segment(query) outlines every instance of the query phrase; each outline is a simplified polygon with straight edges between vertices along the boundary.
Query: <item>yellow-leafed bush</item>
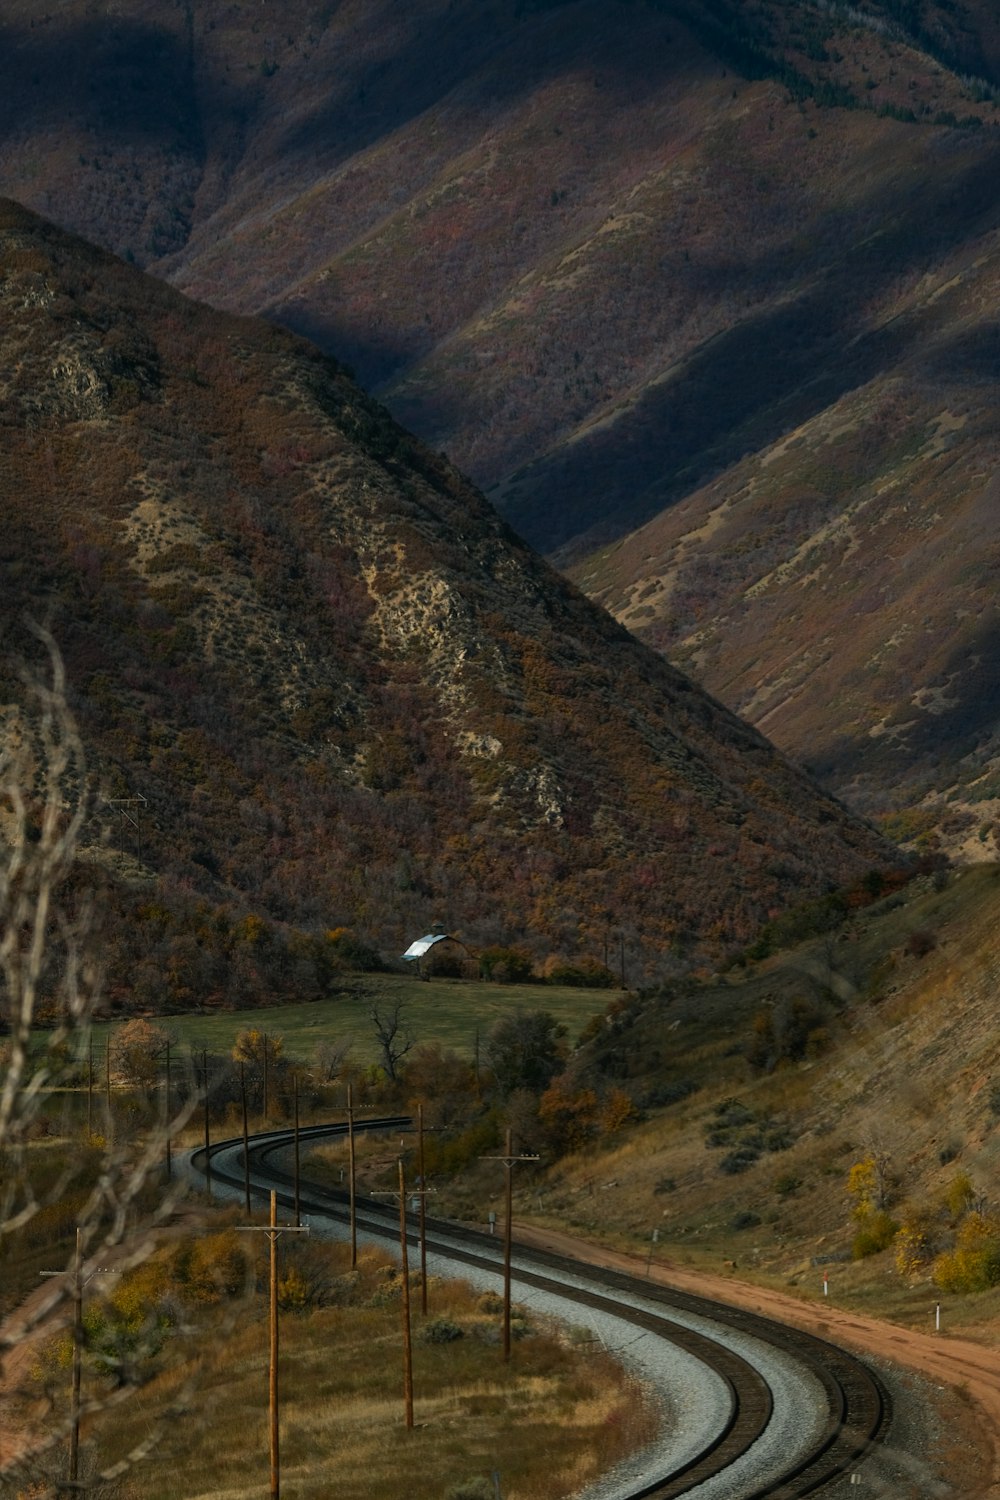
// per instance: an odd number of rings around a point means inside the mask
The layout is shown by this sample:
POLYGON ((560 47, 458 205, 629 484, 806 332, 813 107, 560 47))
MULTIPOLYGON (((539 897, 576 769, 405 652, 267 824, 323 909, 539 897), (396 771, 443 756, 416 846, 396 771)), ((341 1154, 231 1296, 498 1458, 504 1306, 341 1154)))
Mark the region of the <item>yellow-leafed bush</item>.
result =
POLYGON ((193 1301, 214 1302, 235 1295, 244 1289, 247 1283, 247 1263, 244 1250, 235 1231, 227 1230, 220 1233, 195 1239, 174 1268, 183 1295, 193 1301))
POLYGON ((912 1277, 932 1262, 940 1232, 940 1215, 927 1206, 914 1206, 909 1209, 904 1216, 893 1244, 896 1268, 901 1277, 912 1277))
POLYGON ((857 1216, 857 1227, 852 1243, 852 1255, 855 1260, 862 1259, 886 1249, 891 1245, 900 1226, 884 1209, 857 1216))
POLYGON ((934 1280, 942 1290, 961 1293, 981 1291, 1000 1283, 1000 1214, 973 1212, 968 1214, 959 1227, 955 1249, 939 1256, 934 1264, 934 1280))

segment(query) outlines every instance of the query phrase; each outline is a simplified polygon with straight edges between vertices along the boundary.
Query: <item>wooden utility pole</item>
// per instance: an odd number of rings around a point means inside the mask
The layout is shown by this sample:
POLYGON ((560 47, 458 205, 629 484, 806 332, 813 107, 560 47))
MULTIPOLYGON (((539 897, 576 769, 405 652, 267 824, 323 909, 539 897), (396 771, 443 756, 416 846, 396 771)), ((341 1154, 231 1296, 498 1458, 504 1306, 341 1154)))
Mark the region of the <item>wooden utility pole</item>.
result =
MULTIPOLYGON (((269 1430, 270 1486, 272 1500, 277 1500, 280 1492, 279 1436, 279 1372, 278 1367, 279 1345, 279 1332, 277 1298, 277 1243, 276 1192, 272 1189, 270 1203, 269 1266, 269 1339, 270 1353, 269 1376, 269 1430)), ((265 1113, 266 1109, 266 1091, 265 1087, 265 1113)))
MULTIPOLYGON (((81 1234, 81 1229, 77 1226, 73 1267, 73 1312, 70 1408, 70 1439, 67 1472, 67 1487, 74 1491, 79 1488, 79 1450, 81 1407, 82 1365, 82 1353, 84 1344, 83 1299, 84 1288, 95 1275, 111 1272, 111 1268, 97 1268, 84 1282, 81 1234)), ((60 1277, 65 1275, 65 1271, 41 1271, 41 1277, 60 1277)))
POLYGON ((247 1099, 245 1073, 245 1062, 240 1060, 240 1073, 242 1116, 243 1150, 245 1201, 247 1217, 251 1215, 250 1175, 248 1129, 247 1099))
POLYGON ((294 1128, 294 1203, 295 1223, 297 1227, 301 1225, 300 1198, 300 1144, 299 1121, 299 1084, 298 1071, 293 1072, 294 1128))
POLYGON ((277 1242, 282 1233, 309 1233, 308 1228, 288 1225, 280 1226, 277 1222, 276 1191, 272 1190, 270 1196, 270 1218, 268 1226, 237 1226, 245 1232, 262 1232, 267 1234, 270 1244, 269 1269, 269 1420, 270 1500, 280 1500, 279 1396, 279 1376, 278 1372, 279 1342, 277 1283, 277 1242))
POLYGON ((426 1229, 426 1185, 424 1143, 423 1102, 418 1104, 418 1170, 420 1182, 419 1209, 419 1230, 421 1289, 421 1314, 426 1319, 428 1309, 427 1296, 426 1229))
MULTIPOLYGON (((349 1212, 351 1256, 351 1268, 355 1269, 357 1265, 357 1188, 356 1143, 352 1084, 348 1083, 346 1087, 347 1099, 346 1105, 348 1146, 349 1212)), ((371 1109, 372 1105, 360 1105, 360 1109, 371 1109)))
POLYGON ((206 1185, 208 1197, 212 1199, 212 1185, 210 1139, 209 1096, 209 1086, 207 1060, 207 1050, 203 1049, 203 1079, 204 1101, 204 1137, 206 1185))
POLYGON ((83 1294, 81 1240, 81 1230, 77 1226, 74 1259, 73 1301, 73 1338, 70 1417, 71 1421, 68 1481, 72 1486, 78 1482, 81 1378, 82 1371, 83 1319, 83 1294))
POLYGON ((398 1162, 399 1180, 401 1263, 402 1267, 402 1313, 403 1335, 405 1424, 408 1430, 414 1427, 411 1329, 408 1257, 406 1230, 406 1209, 404 1167, 401 1157, 398 1162))
POLYGON ((509 1362, 511 1343, 511 1265, 512 1243, 512 1170, 515 1163, 539 1160, 538 1154, 523 1154, 515 1155, 512 1151, 512 1133, 509 1126, 506 1131, 504 1155, 498 1156, 485 1156, 484 1160, 498 1160, 504 1163, 506 1171, 505 1198, 505 1221, 503 1300, 503 1360, 509 1362))
POLYGON ((398 1197, 399 1207, 401 1274, 402 1281, 401 1298, 405 1424, 408 1430, 414 1427, 413 1403, 412 1353, 408 1250, 406 1228, 406 1193, 403 1161, 401 1156, 398 1160, 398 1189, 376 1193, 374 1196, 398 1197))
POLYGON ((262 1115, 261 1124, 266 1127, 268 1115, 268 1097, 269 1081, 268 1058, 268 1038, 266 1033, 262 1033, 262 1050, 263 1082, 262 1115))
POLYGON ((88 1145, 90 1144, 93 1134, 93 1038, 88 1035, 88 1071, 87 1094, 87 1127, 88 1145))
POLYGON ((171 1061, 170 1042, 168 1037, 166 1042, 165 1053, 165 1117, 164 1121, 166 1166, 166 1177, 168 1182, 172 1180, 172 1140, 171 1117, 171 1061))
POLYGON ((349 1207, 351 1258, 351 1269, 355 1269, 357 1265, 356 1183, 356 1167, 352 1085, 348 1082, 347 1090, 348 1141, 349 1159, 349 1207))

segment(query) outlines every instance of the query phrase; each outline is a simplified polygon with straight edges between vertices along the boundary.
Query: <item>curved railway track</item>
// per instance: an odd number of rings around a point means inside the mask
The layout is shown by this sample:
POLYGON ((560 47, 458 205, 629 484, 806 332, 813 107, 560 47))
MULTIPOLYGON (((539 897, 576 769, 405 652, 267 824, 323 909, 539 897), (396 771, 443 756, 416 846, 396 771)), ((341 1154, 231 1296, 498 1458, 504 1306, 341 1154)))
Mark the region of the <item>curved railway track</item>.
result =
MULTIPOLYGON (((549 1252, 517 1246, 516 1282, 616 1318, 664 1340, 710 1368, 725 1386, 729 1414, 694 1455, 672 1466, 667 1459, 655 1478, 630 1491, 626 1500, 667 1500, 692 1493, 750 1453, 766 1432, 775 1409, 770 1384, 752 1362, 720 1339, 676 1321, 678 1314, 757 1341, 801 1365, 822 1392, 826 1412, 814 1435, 787 1457, 781 1472, 758 1483, 743 1479, 738 1500, 794 1500, 813 1495, 854 1468, 868 1449, 885 1437, 892 1416, 888 1393, 879 1378, 861 1361, 835 1345, 754 1314, 549 1252)), ((491 1235, 427 1216, 425 1224, 426 1251, 461 1267, 498 1273, 499 1245, 491 1235)), ((248 1156, 255 1187, 274 1188, 283 1204, 294 1204, 294 1176, 272 1160, 293 1144, 294 1132, 286 1129, 253 1136, 248 1156)), ((358 1194, 355 1209, 357 1231, 397 1241, 399 1230, 398 1211, 358 1194)), ((300 1181, 300 1210, 347 1220, 349 1198, 345 1192, 300 1181)), ((228 1140, 210 1146, 212 1179, 243 1189, 242 1140, 228 1140), (239 1170, 224 1166, 220 1157, 239 1152, 239 1170)), ((391 1132, 412 1128, 407 1116, 355 1122, 354 1131, 391 1132)), ((302 1128, 300 1143, 346 1134, 343 1124, 302 1128)), ((207 1151, 203 1147, 190 1158, 195 1169, 205 1172, 207 1151)))

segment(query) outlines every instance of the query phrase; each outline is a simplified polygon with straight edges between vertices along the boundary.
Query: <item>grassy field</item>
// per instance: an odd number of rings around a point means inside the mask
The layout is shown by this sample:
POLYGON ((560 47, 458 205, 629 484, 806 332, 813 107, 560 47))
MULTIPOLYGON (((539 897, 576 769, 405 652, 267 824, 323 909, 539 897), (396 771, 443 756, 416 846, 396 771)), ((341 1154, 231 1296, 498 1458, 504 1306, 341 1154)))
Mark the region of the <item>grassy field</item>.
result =
MULTIPOLYGON (((405 1001, 405 1027, 418 1043, 437 1042, 470 1059, 475 1052, 477 1032, 482 1045, 497 1020, 518 1011, 546 1010, 566 1027, 572 1043, 590 1018, 604 1011, 614 991, 535 985, 506 985, 456 980, 418 981, 406 975, 357 975, 350 980, 344 990, 326 1001, 262 1009, 152 1018, 184 1047, 229 1053, 238 1032, 251 1027, 282 1036, 285 1056, 297 1062, 310 1063, 319 1044, 351 1042, 351 1060, 362 1067, 379 1059, 370 1014, 372 1006, 405 1001)), ((103 1046, 104 1027, 94 1026, 96 1050, 103 1046)))

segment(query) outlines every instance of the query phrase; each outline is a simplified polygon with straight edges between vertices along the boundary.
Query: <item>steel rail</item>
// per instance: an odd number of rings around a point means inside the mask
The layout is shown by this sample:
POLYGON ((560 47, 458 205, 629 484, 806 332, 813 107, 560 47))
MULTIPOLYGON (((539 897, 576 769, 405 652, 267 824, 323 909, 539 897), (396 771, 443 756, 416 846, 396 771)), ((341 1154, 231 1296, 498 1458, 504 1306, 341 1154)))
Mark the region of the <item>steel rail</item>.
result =
MULTIPOLYGON (((749 1451, 767 1429, 775 1404, 766 1379, 749 1361, 728 1346, 671 1319, 670 1311, 686 1313, 756 1339, 803 1364, 823 1391, 826 1407, 821 1429, 780 1473, 757 1488, 741 1489, 741 1500, 797 1500, 810 1496, 854 1468, 871 1446, 885 1438, 891 1419, 891 1403, 884 1385, 864 1363, 838 1346, 756 1314, 541 1249, 518 1246, 517 1281, 617 1318, 665 1339, 711 1368, 723 1382, 729 1397, 729 1417, 697 1454, 630 1492, 627 1500, 673 1500, 721 1473, 749 1451), (589 1289, 571 1284, 574 1277, 591 1283, 589 1289), (619 1300, 616 1293, 647 1305, 619 1300)), ((499 1272, 496 1243, 489 1235, 456 1223, 427 1217, 425 1226, 427 1250, 454 1263, 499 1272)), ((249 1153, 253 1173, 278 1191, 280 1201, 292 1205, 294 1177, 268 1159, 291 1145, 295 1133, 285 1127, 253 1136, 249 1153)), ((300 1182, 300 1210, 346 1218, 348 1195, 341 1190, 300 1182)), ((391 1240, 399 1235, 397 1212, 367 1198, 356 1203, 356 1227, 391 1240)), ((242 1165, 238 1174, 213 1163, 212 1179, 243 1187, 241 1138, 211 1144, 211 1157, 236 1150, 242 1165)), ((413 1128, 407 1115, 353 1122, 355 1131, 390 1133, 413 1128)), ((312 1126, 299 1130, 300 1142, 345 1135, 347 1124, 312 1126)), ((204 1147, 192 1154, 192 1166, 204 1172, 207 1154, 204 1147)))

